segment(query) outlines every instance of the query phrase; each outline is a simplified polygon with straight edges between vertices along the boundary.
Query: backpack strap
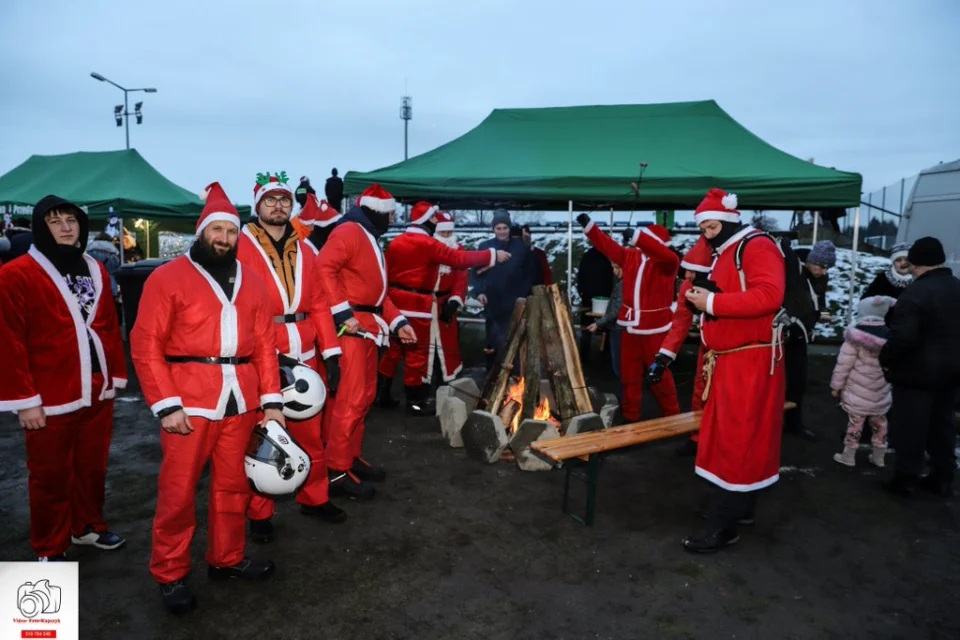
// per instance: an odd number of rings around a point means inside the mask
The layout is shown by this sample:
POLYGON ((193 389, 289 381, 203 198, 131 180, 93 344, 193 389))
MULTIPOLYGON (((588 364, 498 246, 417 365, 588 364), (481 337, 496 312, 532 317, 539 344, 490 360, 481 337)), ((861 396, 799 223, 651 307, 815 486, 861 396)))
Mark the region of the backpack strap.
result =
POLYGON ((741 240, 738 244, 734 254, 735 266, 738 272, 741 284, 742 291, 746 291, 746 286, 745 275, 742 268, 742 260, 744 248, 749 241, 755 238, 764 237, 769 238, 775 245, 783 256, 785 257, 784 251, 778 239, 767 232, 761 232, 748 235, 741 240))

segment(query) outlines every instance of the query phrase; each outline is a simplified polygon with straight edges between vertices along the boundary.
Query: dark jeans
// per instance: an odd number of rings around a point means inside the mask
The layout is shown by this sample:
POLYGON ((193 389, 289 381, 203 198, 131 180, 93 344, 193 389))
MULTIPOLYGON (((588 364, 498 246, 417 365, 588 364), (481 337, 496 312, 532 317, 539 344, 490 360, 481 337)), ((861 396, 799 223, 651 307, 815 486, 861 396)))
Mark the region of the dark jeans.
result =
POLYGON ((896 452, 896 473, 916 477, 920 476, 923 470, 925 451, 930 457, 930 472, 946 482, 952 481, 956 471, 956 457, 955 450, 957 437, 954 410, 955 396, 953 390, 908 389, 898 385, 893 385, 893 404, 896 409, 892 416, 889 433, 889 442, 896 452))
POLYGON ((758 491, 744 492, 731 491, 717 487, 711 500, 707 516, 710 523, 717 528, 736 533, 738 526, 738 520, 745 518, 753 518, 754 514, 758 491))
POLYGON ((784 345, 784 361, 786 377, 786 390, 785 401, 796 403, 796 408, 784 413, 783 430, 796 431, 803 429, 802 406, 807 384, 807 368, 808 364, 807 345, 805 340, 792 340, 784 345))

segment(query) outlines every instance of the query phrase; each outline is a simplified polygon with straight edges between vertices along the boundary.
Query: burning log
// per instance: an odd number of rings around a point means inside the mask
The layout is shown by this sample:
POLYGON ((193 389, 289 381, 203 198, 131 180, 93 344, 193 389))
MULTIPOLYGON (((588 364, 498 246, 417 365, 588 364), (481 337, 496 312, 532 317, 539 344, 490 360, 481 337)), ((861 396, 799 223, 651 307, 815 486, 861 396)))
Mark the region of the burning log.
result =
POLYGON ((508 399, 498 413, 501 421, 507 429, 508 433, 512 433, 515 427, 514 422, 521 411, 521 403, 512 399, 508 399))
POLYGON ((546 356, 548 376, 556 403, 555 410, 562 420, 568 420, 578 413, 569 374, 569 369, 561 339, 555 311, 549 300, 550 296, 545 287, 537 286, 534 290, 534 295, 543 295, 540 307, 541 319, 541 343, 546 356))
POLYGON ((573 392, 576 415, 584 414, 592 411, 593 407, 587 388, 582 368, 573 327, 568 308, 561 295, 559 285, 551 285, 545 289, 552 311, 559 329, 559 337, 564 355, 564 359, 568 369, 567 374, 573 392))
POLYGON ((542 288, 538 286, 527 300, 526 308, 527 318, 527 336, 525 354, 524 380, 530 380, 531 384, 526 384, 522 399, 522 411, 521 420, 527 420, 532 419, 540 401, 541 349, 541 323, 542 311, 545 301, 542 288), (536 289, 540 289, 539 293, 536 289))
POLYGON ((485 382, 477 408, 496 414, 501 407, 506 397, 512 368, 517 355, 520 344, 526 329, 526 316, 525 312, 526 302, 525 298, 519 298, 516 302, 512 315, 505 345, 499 367, 491 370, 485 382))

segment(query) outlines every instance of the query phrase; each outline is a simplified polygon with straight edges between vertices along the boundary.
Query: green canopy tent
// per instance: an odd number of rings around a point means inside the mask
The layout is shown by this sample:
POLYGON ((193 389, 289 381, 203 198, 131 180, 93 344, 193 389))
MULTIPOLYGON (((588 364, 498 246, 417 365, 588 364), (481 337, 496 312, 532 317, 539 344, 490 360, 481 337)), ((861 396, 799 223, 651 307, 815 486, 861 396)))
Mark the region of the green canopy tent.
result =
MULTIPOLYGON (((84 208, 92 219, 105 219, 111 215, 149 220, 196 220, 204 206, 198 195, 171 182, 146 161, 135 149, 125 150, 97 152, 82 152, 48 156, 34 155, 18 166, 0 177, 0 207, 9 206, 18 214, 29 215, 34 204, 46 195, 53 193, 69 200, 84 208)), ((241 216, 249 214, 250 206, 237 206, 241 216)))
MULTIPOLYGON (((576 208, 657 210, 694 209, 709 188, 718 187, 737 194, 740 209, 821 209, 829 207, 857 207, 860 201, 861 175, 821 167, 781 151, 751 133, 711 100, 679 103, 494 110, 480 125, 455 140, 409 160, 368 173, 347 172, 344 191, 355 195, 372 183, 379 183, 403 203, 426 199, 448 209, 507 207, 512 209, 569 210, 568 250, 572 248, 572 211, 576 208), (637 194, 631 187, 641 173, 641 162, 646 164, 637 194)), ((568 259, 568 288, 572 269, 568 259)))

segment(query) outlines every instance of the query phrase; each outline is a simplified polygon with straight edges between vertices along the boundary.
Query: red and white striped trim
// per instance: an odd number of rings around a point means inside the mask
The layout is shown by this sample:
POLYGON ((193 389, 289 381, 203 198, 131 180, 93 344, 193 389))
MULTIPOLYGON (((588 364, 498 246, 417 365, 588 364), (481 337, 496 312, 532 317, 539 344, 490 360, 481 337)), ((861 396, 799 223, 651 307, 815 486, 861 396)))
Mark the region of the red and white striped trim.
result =
POLYGON ((740 492, 746 492, 755 491, 769 486, 777 482, 779 478, 779 472, 773 476, 757 482, 746 484, 737 484, 728 482, 723 480, 713 473, 698 466, 695 469, 695 473, 716 485, 729 491, 740 492))

